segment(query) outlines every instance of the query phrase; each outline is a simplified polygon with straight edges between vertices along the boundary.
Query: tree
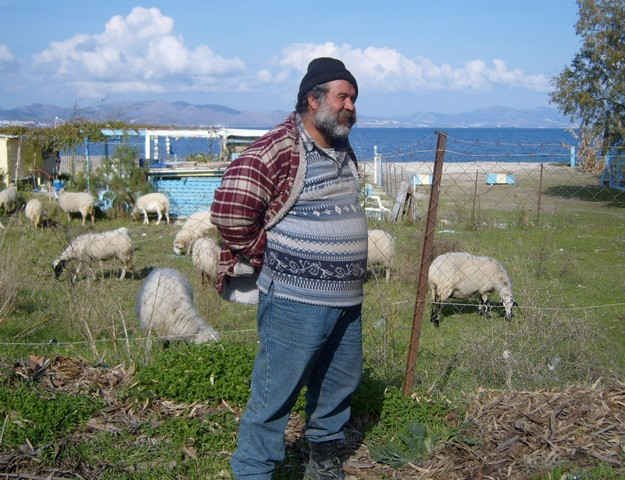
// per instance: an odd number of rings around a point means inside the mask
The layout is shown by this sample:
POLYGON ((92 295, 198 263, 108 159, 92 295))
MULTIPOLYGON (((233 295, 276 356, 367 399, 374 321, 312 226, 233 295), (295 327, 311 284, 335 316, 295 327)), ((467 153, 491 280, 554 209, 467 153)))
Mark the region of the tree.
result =
POLYGON ((551 94, 551 99, 563 113, 579 120, 582 137, 587 136, 598 139, 600 143, 601 153, 605 154, 610 147, 625 144, 625 0, 578 0, 579 18, 576 24, 576 32, 582 39, 582 45, 570 64, 554 80, 555 89, 551 94))

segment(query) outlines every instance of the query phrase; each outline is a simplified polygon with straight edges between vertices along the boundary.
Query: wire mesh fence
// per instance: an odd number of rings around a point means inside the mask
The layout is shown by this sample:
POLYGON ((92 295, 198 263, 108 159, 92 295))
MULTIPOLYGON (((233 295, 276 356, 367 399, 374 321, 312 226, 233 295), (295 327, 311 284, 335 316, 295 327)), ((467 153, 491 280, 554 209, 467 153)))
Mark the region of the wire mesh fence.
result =
MULTIPOLYGON (((431 385, 442 385, 441 375, 451 363, 471 369, 477 376, 490 374, 501 385, 526 386, 529 381, 577 378, 573 372, 605 372, 604 352, 622 352, 623 286, 625 282, 622 248, 625 237, 625 193, 604 184, 602 170, 586 168, 579 158, 572 157, 571 145, 474 140, 449 134, 445 151, 431 260, 456 250, 496 260, 508 278, 509 293, 504 281, 488 270, 476 267, 454 281, 447 277, 449 294, 435 296, 429 288, 423 322, 428 336, 421 356, 435 362, 416 370, 431 385), (449 334, 456 340, 470 338, 473 344, 452 347, 439 337, 449 334), (438 316, 439 330, 432 330, 431 315, 438 316), (483 289, 489 297, 479 297, 483 289)), ((198 236, 186 236, 184 223, 155 225, 124 218, 98 218, 95 227, 80 227, 75 219, 69 225, 61 215, 53 228, 34 230, 18 215, 2 216, 3 273, 0 277, 0 340, 3 346, 29 346, 54 351, 69 344, 83 345, 98 359, 106 351, 129 352, 146 344, 147 332, 141 328, 136 311, 136 297, 152 268, 178 269, 192 284, 194 309, 226 339, 247 342, 256 341, 254 307, 230 304, 217 297, 210 285, 201 282, 198 267, 193 264, 193 244, 198 236), (134 249, 134 273, 120 282, 118 260, 91 261, 74 283, 67 272, 55 281, 51 264, 76 237, 88 230, 111 230, 127 226, 134 249)), ((374 162, 362 162, 366 199, 378 196, 377 215, 371 219, 370 230, 382 230, 392 237, 368 248, 382 259, 371 267, 365 290, 364 318, 369 357, 377 359, 390 376, 403 366, 417 287, 418 268, 434 170, 435 147, 433 139, 384 153, 378 167, 379 185, 375 181, 374 162), (394 209, 405 184, 413 213, 394 209), (398 222, 385 220, 395 210, 398 222)), ((214 229, 194 229, 202 237, 218 238, 214 229)), ((616 361, 616 369, 624 370, 623 360, 616 361)))

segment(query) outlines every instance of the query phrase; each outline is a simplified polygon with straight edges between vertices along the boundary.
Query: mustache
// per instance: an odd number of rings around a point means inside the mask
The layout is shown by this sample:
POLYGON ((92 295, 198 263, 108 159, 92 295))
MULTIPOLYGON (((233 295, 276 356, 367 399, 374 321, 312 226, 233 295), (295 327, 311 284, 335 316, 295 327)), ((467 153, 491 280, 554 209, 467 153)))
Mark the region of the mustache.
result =
POLYGON ((339 111, 338 117, 339 121, 345 122, 349 123, 350 126, 356 123, 356 113, 352 111, 344 110, 340 112, 339 111))

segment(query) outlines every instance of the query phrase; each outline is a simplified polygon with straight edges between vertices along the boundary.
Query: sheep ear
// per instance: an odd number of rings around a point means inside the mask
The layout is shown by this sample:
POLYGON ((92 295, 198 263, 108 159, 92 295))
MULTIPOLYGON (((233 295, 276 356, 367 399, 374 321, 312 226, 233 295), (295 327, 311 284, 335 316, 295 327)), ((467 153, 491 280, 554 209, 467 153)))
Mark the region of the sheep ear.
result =
POLYGON ((513 306, 519 307, 518 306, 520 305, 516 302, 518 301, 513 300, 513 306))

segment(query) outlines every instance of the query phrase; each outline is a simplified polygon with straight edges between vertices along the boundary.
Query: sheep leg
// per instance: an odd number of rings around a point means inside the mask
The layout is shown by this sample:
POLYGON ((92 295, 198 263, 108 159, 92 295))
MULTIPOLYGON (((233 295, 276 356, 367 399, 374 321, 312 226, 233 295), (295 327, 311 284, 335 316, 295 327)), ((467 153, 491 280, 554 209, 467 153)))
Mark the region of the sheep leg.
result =
POLYGON ((488 297, 485 295, 480 295, 480 300, 479 311, 480 315, 484 315, 490 317, 491 307, 490 303, 488 301, 488 297))
MULTIPOLYGON (((132 261, 132 259, 130 259, 125 262, 122 262, 122 271, 119 278, 121 280, 126 278, 126 275, 128 269, 132 272, 134 272, 134 267, 132 261)), ((134 274, 133 273, 133 278, 134 276, 134 274)))
POLYGON ((72 284, 75 283, 78 277, 78 275, 80 272, 82 264, 83 263, 79 261, 77 264, 77 265, 72 276, 71 281, 72 284))
POLYGON ((385 276, 385 280, 387 284, 390 280, 390 267, 386 267, 385 276))
POLYGON ((170 219, 168 211, 165 211, 166 223, 168 224, 170 223, 170 219))
POLYGON ((160 209, 158 209, 157 212, 157 220, 156 225, 159 225, 162 218, 162 215, 160 209))
POLYGON ((431 309, 431 315, 430 319, 434 326, 438 328, 440 324, 441 311, 442 307, 440 303, 440 298, 434 294, 431 309))
POLYGON ((149 224, 148 215, 146 210, 145 209, 141 210, 143 211, 144 219, 143 224, 149 224))

